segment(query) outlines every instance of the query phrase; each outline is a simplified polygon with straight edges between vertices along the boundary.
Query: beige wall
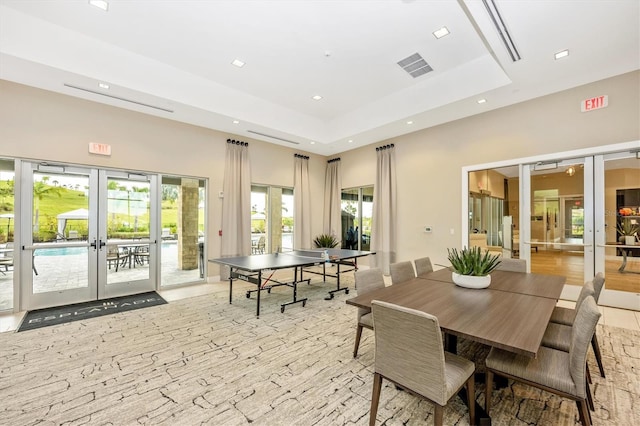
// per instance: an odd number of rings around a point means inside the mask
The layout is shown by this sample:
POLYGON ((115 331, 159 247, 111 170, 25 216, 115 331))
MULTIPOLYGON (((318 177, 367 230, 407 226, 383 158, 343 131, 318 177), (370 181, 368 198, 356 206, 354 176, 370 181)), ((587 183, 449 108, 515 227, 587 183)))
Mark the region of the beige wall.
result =
MULTIPOLYGON (((252 167, 252 181, 256 183, 293 187, 293 154, 297 152, 310 156, 311 191, 315 194, 323 193, 326 158, 301 151, 160 118, 49 92, 0 80, 0 156, 70 163, 102 167, 157 172, 198 177, 209 179, 208 208, 208 258, 218 257, 220 252, 220 238, 217 231, 221 226, 221 201, 217 195, 222 189, 226 143, 227 138, 238 139, 249 142, 252 167), (88 142, 109 143, 112 147, 112 156, 106 157, 88 154, 88 142)), ((322 226, 323 197, 312 197, 312 211, 321 213, 312 216, 314 233, 321 233, 322 226)), ((218 275, 217 265, 209 264, 209 276, 218 275)))
MULTIPOLYGON (((640 139, 640 72, 634 72, 413 133, 341 154, 343 188, 372 185, 375 181, 376 163, 375 147, 387 143, 395 143, 398 181, 398 256, 400 260, 428 256, 436 263, 446 263, 446 248, 460 246, 461 167, 470 165, 630 141, 640 139), (609 96, 609 108, 586 113, 580 113, 580 102, 584 99, 605 94, 609 96), (425 225, 434 226, 431 234, 422 232, 425 225)), ((22 86, 0 80, 0 156, 12 156, 117 168, 126 168, 209 178, 209 258, 219 255, 220 201, 217 196, 222 187, 225 140, 236 136, 149 116, 22 86), (114 153, 108 159, 87 154, 87 144, 92 141, 110 143, 114 153)), ((293 186, 293 149, 240 137, 250 143, 253 183, 293 186)), ((317 194, 323 194, 326 157, 310 154, 311 190, 317 194)), ((312 200, 313 235, 322 232, 323 196, 315 196, 312 200)), ((208 275, 217 275, 217 268, 212 267, 208 275)))

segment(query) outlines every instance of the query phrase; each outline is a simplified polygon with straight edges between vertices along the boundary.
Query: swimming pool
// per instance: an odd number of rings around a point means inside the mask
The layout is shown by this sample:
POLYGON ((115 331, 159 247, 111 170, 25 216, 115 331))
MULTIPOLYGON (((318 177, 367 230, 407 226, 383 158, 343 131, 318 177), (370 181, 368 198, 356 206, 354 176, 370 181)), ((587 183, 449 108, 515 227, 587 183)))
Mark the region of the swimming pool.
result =
MULTIPOLYGON (((87 254, 87 250, 92 247, 53 247, 51 248, 47 247, 45 248, 41 248, 35 249, 35 256, 63 256, 80 255, 87 254)), ((165 249, 169 249, 173 247, 177 248, 177 242, 162 242, 162 249, 164 254, 165 249)))

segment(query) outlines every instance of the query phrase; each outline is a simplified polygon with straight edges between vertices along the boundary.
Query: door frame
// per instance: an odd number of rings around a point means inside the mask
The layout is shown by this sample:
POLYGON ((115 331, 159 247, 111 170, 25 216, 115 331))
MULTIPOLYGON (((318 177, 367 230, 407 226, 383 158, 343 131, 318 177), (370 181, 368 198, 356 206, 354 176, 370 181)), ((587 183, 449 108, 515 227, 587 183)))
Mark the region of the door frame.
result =
POLYGON ((18 286, 20 295, 13 309, 29 310, 102 299, 130 294, 135 294, 158 289, 158 272, 159 246, 157 240, 160 207, 158 183, 158 173, 141 173, 89 166, 62 164, 51 165, 40 161, 15 161, 20 164, 16 169, 16 176, 20 176, 21 187, 14 191, 20 194, 20 221, 15 223, 20 235, 15 238, 17 260, 14 269, 19 270, 18 280, 14 280, 14 287, 18 286), (52 248, 51 243, 39 244, 33 242, 33 176, 36 171, 85 175, 89 177, 89 196, 88 207, 89 213, 87 241, 74 243, 64 242, 55 242, 55 248, 76 247, 86 247, 88 251, 87 278, 88 286, 59 291, 33 293, 33 250, 40 248, 52 248), (149 275, 145 280, 126 281, 107 284, 107 178, 113 177, 131 180, 135 177, 143 177, 150 182, 150 205, 149 238, 135 242, 139 244, 149 243, 149 275))

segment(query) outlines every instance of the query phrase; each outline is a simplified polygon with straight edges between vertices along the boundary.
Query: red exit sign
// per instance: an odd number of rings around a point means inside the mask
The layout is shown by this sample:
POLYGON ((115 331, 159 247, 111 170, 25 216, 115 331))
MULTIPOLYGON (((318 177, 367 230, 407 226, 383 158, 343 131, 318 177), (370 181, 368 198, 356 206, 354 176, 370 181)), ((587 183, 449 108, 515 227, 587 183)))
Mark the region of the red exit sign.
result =
POLYGON ((109 144, 97 143, 89 143, 89 153, 100 155, 109 156, 111 155, 111 147, 109 144))
POLYGON ((608 105, 608 94, 584 100, 581 104, 581 111, 584 112, 590 111, 607 107, 608 105))

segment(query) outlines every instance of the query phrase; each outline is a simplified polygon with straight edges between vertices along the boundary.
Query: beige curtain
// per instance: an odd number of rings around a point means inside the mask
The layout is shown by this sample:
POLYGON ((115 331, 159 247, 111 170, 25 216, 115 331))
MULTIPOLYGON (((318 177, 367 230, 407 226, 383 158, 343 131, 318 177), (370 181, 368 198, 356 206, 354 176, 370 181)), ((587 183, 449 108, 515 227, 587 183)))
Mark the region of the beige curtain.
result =
MULTIPOLYGON (((221 256, 226 257, 245 255, 251 254, 251 224, 250 220, 251 210, 250 200, 251 196, 251 184, 250 163, 248 147, 248 143, 232 140, 227 140, 223 189, 222 214, 222 239, 221 256)), ((221 268, 221 279, 228 279, 228 268, 221 268)))
POLYGON ((397 241, 396 243, 397 234, 396 221, 397 217, 396 210, 397 203, 395 154, 395 146, 391 144, 376 148, 377 154, 377 163, 376 180, 374 188, 371 245, 371 250, 376 252, 372 260, 373 266, 382 268, 385 274, 389 274, 389 264, 396 262, 397 241))
POLYGON ((311 229, 311 195, 310 190, 309 167, 308 163, 309 157, 296 154, 294 156, 294 249, 306 249, 311 248, 312 244, 311 229))
POLYGON ((343 240, 341 217, 341 188, 342 190, 341 177, 340 158, 336 158, 328 161, 325 178, 324 216, 323 229, 323 233, 334 235, 339 240, 343 240))

